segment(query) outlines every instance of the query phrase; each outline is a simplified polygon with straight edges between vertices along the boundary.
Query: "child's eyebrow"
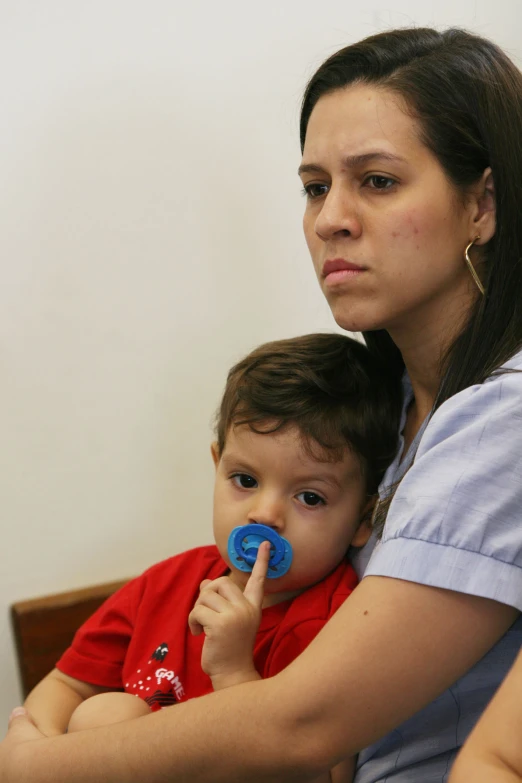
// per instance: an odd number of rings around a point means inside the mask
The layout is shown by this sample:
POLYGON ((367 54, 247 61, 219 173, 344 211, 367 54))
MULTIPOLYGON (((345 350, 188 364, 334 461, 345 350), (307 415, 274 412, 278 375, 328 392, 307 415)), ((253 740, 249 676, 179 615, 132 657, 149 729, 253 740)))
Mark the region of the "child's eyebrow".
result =
POLYGON ((233 464, 242 466, 246 468, 248 465, 248 459, 242 454, 235 454, 232 452, 228 452, 223 454, 221 460, 226 465, 233 464))
POLYGON ((311 473, 309 474, 305 474, 301 476, 296 476, 296 482, 304 484, 308 483, 319 482, 324 483, 331 486, 336 489, 342 489, 342 482, 334 475, 327 474, 323 475, 315 473, 311 473))
POLYGON ((320 468, 315 471, 308 471, 297 477, 298 481, 302 482, 317 481, 322 482, 331 486, 338 490, 342 490, 361 480, 362 474, 360 464, 355 464, 346 473, 343 469, 343 475, 339 476, 332 471, 321 472, 320 468))

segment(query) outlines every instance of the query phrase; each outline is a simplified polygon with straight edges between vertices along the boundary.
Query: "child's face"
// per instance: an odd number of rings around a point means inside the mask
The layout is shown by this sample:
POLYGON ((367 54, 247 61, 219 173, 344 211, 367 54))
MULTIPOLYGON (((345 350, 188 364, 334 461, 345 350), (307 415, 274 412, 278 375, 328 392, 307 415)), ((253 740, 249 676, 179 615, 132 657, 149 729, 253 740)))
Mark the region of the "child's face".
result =
POLYGON ((369 527, 360 524, 367 502, 364 480, 359 461, 347 448, 340 462, 322 462, 312 458, 303 447, 298 429, 290 426, 281 431, 270 434, 255 433, 246 425, 230 428, 223 453, 218 455, 215 443, 212 448, 216 471, 213 524, 215 540, 221 554, 231 569, 231 579, 244 586, 249 576, 231 566, 227 551, 228 538, 233 528, 255 522, 270 526, 291 543, 294 558, 289 571, 280 578, 265 580, 266 593, 298 592, 322 579, 335 568, 344 556, 350 544, 361 546, 369 538, 369 527))

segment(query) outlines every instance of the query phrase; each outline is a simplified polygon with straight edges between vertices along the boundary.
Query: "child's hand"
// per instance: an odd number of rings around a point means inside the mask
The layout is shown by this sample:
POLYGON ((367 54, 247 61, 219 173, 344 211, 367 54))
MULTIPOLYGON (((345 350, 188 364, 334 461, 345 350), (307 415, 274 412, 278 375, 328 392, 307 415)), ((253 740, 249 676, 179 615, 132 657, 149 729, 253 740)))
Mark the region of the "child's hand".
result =
POLYGON ((253 650, 255 638, 261 618, 261 610, 264 593, 264 581, 267 573, 270 549, 269 542, 263 542, 259 547, 256 561, 249 579, 243 591, 228 577, 221 577, 215 580, 202 582, 200 594, 192 611, 189 616, 189 628, 194 635, 205 633, 201 663, 203 671, 210 676, 215 690, 242 682, 260 679, 253 662, 253 650))

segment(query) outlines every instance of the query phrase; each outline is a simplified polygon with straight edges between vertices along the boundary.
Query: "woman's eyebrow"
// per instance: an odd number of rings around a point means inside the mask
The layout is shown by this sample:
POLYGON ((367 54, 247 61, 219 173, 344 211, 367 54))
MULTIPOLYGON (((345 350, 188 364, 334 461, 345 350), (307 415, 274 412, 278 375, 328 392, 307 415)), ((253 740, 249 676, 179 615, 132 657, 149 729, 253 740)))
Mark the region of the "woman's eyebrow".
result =
POLYGON ((326 171, 321 167, 317 165, 313 164, 301 164, 298 169, 298 176, 300 176, 304 173, 326 173, 326 171))
MULTIPOLYGON (((382 160, 388 162, 407 162, 403 157, 390 153, 382 151, 369 151, 371 152, 348 156, 343 159, 343 165, 348 168, 355 168, 375 160, 382 160)), ((316 164, 301 164, 298 170, 298 175, 305 173, 326 173, 322 167, 316 164)))

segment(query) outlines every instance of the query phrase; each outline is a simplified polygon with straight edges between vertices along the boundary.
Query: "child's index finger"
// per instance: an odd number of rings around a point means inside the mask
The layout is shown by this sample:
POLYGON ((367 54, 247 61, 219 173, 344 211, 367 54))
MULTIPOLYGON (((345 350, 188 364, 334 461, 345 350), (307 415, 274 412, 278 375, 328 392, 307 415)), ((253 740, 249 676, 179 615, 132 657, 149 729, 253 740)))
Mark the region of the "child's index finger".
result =
POLYGON ((256 559, 250 576, 244 590, 244 596, 252 605, 260 607, 262 603, 264 595, 264 583, 268 569, 270 554, 270 543, 264 540, 259 546, 256 559))

